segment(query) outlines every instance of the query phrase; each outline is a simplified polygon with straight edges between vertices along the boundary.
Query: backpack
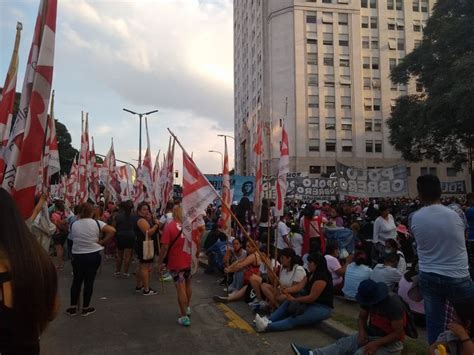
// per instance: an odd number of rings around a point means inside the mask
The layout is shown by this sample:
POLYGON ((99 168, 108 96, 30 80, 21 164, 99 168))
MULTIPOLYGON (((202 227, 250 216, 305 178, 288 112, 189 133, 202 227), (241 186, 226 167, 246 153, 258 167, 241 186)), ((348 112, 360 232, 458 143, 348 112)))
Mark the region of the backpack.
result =
POLYGON ((411 338, 416 339, 418 338, 418 333, 413 314, 410 309, 407 303, 400 297, 399 298, 404 308, 405 312, 406 323, 404 327, 404 331, 407 336, 411 338))

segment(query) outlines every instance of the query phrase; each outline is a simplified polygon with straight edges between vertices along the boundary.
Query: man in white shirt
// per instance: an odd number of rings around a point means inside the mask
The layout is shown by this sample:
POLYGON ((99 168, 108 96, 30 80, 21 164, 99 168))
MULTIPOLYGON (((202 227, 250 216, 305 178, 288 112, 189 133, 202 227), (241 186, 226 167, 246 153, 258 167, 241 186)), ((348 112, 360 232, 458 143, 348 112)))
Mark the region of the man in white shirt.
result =
POLYGON ((289 236, 289 241, 292 247, 295 252, 295 254, 301 257, 302 255, 303 236, 299 232, 298 224, 292 223, 290 229, 291 230, 288 236, 289 236))
POLYGON ((275 241, 275 247, 276 247, 278 251, 278 255, 280 255, 283 249, 287 248, 291 248, 290 242, 288 238, 288 233, 289 235, 290 230, 286 224, 287 215, 282 215, 284 216, 281 216, 277 226, 277 237, 275 241))
POLYGON ((425 206, 413 214, 410 227, 416 240, 419 263, 421 291, 423 295, 427 324, 428 339, 430 344, 434 343, 440 333, 444 331, 446 299, 453 303, 462 302, 474 298, 474 285, 470 277, 465 240, 465 227, 462 220, 456 212, 441 204, 440 199, 442 192, 439 179, 433 175, 424 175, 417 178, 417 185, 418 193, 425 206))

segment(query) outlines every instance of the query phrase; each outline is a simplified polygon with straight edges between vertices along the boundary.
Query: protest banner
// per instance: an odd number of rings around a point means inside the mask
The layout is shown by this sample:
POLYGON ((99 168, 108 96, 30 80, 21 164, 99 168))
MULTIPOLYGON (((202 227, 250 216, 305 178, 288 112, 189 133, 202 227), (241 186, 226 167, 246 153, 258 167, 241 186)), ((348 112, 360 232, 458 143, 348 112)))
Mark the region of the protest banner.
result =
POLYGON ((407 170, 405 165, 398 165, 384 168, 370 169, 356 168, 337 163, 337 175, 339 194, 342 196, 348 196, 364 198, 367 197, 371 198, 384 197, 401 197, 408 195, 408 189, 407 170))
MULTIPOLYGON (((252 202, 254 198, 255 180, 255 176, 249 176, 231 175, 230 178, 231 190, 232 202, 239 202, 242 197, 247 197, 252 202)), ((217 192, 221 193, 222 187, 222 176, 218 175, 207 174, 205 176, 217 192)))
MULTIPOLYGON (((287 186, 286 199, 300 200, 304 201, 323 200, 335 200, 337 192, 336 181, 335 179, 327 178, 315 178, 307 177, 307 174, 301 173, 289 173, 287 176, 287 186)), ((274 200, 276 197, 275 181, 276 177, 272 177, 266 176, 264 179, 263 190, 264 194, 264 198, 274 200)))
POLYGON ((466 194, 466 189, 465 182, 466 181, 462 180, 461 181, 441 182, 442 193, 445 194, 466 194))

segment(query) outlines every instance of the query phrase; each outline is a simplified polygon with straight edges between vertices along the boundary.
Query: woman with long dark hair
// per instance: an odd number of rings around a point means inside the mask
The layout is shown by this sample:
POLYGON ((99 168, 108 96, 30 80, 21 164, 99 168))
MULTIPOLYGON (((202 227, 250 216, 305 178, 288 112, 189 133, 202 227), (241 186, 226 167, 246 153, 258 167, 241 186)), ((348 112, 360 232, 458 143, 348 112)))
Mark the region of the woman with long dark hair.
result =
POLYGON ((1 290, 0 311, 0 354, 39 354, 39 336, 45 329, 49 322, 55 318, 59 305, 57 294, 57 276, 54 264, 34 236, 30 233, 17 208, 14 201, 4 189, 0 188, 0 286, 1 290))
POLYGON ((70 307, 66 310, 66 314, 70 316, 76 316, 78 309, 78 302, 82 286, 84 283, 82 312, 81 316, 87 316, 95 313, 95 308, 90 307, 90 303, 93 291, 93 287, 97 271, 101 262, 101 252, 106 244, 115 236, 115 229, 111 226, 99 220, 94 219, 95 211, 94 206, 90 203, 84 203, 80 206, 78 214, 79 219, 71 225, 71 232, 73 236, 72 258, 73 276, 73 280, 70 292, 70 307), (101 239, 103 233, 105 237, 101 239))
POLYGON ((135 240, 134 223, 132 215, 133 207, 133 202, 130 200, 119 203, 119 210, 114 219, 113 225, 116 229, 117 253, 115 276, 118 277, 122 276, 126 278, 130 277, 129 268, 132 257, 135 240), (121 272, 123 264, 123 274, 121 272))
POLYGON ((333 306, 333 295, 332 278, 328 270, 325 258, 319 254, 313 254, 308 257, 308 264, 309 272, 304 290, 304 295, 296 297, 288 293, 285 302, 281 304, 277 310, 271 314, 270 318, 261 317, 257 314, 255 321, 256 327, 258 332, 271 331, 280 331, 292 329, 298 326, 302 326, 315 324, 330 317, 333 306))

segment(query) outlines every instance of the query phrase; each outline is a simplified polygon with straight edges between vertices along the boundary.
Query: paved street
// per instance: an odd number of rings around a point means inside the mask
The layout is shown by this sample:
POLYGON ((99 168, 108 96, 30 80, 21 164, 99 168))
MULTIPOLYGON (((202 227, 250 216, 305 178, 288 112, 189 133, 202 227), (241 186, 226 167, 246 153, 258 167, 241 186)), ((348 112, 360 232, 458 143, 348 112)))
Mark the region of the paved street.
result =
MULTIPOLYGON (((215 304, 212 300, 212 295, 219 293, 223 294, 222 288, 217 283, 217 277, 206 275, 200 269, 193 281, 194 288, 192 324, 190 328, 184 328, 177 325, 177 307, 173 283, 165 283, 163 292, 155 296, 145 297, 134 292, 134 279, 117 279, 112 276, 114 260, 105 261, 96 281, 92 304, 97 309, 96 313, 88 317, 79 316, 72 318, 65 315, 64 311, 69 302, 69 286, 72 278, 70 264, 60 274, 61 313, 45 332, 41 340, 42 354, 50 355, 61 354, 210 354, 222 353, 229 354, 292 354, 288 344, 293 341, 310 346, 325 345, 331 341, 330 337, 316 328, 299 329, 282 333, 256 334, 251 327, 253 317, 247 306, 242 302, 227 306, 215 304)), ((160 289, 159 281, 155 279, 152 284, 153 288, 160 289)))

